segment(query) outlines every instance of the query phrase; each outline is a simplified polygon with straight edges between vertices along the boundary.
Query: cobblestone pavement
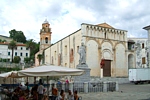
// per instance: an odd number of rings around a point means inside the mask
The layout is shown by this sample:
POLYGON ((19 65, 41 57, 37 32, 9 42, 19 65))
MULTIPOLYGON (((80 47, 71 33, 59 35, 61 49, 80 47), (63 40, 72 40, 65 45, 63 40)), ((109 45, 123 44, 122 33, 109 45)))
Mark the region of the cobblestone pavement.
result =
POLYGON ((85 94, 83 93, 79 93, 80 96, 82 96, 82 100, 150 100, 150 84, 144 83, 146 84, 133 85, 135 84, 129 83, 127 84, 119 84, 119 91, 117 92, 108 92, 102 93, 104 92, 90 93, 85 94))

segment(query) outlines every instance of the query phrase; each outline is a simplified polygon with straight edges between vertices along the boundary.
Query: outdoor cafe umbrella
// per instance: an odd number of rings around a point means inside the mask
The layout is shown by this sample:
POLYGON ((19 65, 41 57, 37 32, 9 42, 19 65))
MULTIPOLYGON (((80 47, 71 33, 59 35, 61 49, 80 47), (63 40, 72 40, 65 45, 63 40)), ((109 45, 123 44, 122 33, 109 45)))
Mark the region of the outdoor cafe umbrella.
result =
POLYGON ((44 76, 73 76, 82 75, 84 72, 84 70, 83 70, 72 68, 58 66, 48 65, 43 65, 41 66, 30 68, 23 70, 18 71, 18 76, 23 77, 29 77, 44 76))
POLYGON ((18 76, 17 71, 10 71, 12 72, 8 72, 0 74, 0 78, 9 78, 7 77, 14 78, 21 78, 21 76, 18 76))
MULTIPOLYGON (((47 85, 48 83, 48 77, 51 76, 73 76, 82 75, 84 72, 84 70, 83 70, 72 68, 58 66, 48 65, 41 65, 43 66, 33 67, 35 68, 30 68, 23 70, 18 71, 18 76, 23 77, 33 77, 42 76, 46 76, 47 78, 47 85)), ((48 91, 47 92, 49 95, 48 91)), ((48 87, 47 88, 48 90, 48 87)))

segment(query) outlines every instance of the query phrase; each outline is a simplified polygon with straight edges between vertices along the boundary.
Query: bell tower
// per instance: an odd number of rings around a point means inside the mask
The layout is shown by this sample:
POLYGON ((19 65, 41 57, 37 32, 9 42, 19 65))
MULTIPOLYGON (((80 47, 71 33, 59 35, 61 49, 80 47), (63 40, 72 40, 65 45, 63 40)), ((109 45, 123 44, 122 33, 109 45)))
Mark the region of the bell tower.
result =
POLYGON ((42 50, 50 46, 51 44, 51 34, 52 34, 49 22, 48 23, 47 18, 42 24, 42 29, 40 29, 40 50, 42 50))

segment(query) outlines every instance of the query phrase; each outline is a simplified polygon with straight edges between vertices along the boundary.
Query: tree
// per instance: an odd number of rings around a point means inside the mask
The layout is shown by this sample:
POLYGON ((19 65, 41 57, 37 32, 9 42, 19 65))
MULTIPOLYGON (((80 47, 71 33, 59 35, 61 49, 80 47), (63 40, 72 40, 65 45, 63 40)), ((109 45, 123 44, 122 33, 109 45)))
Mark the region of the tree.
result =
POLYGON ((31 51, 35 48, 35 44, 33 39, 29 39, 28 41, 27 39, 26 46, 26 47, 30 49, 30 53, 31 55, 31 51))
POLYGON ((21 31, 17 31, 14 29, 10 31, 9 30, 10 38, 11 38, 16 41, 19 42, 26 43, 26 38, 23 32, 21 31))
POLYGON ((39 62, 39 66, 41 61, 42 60, 43 56, 42 54, 38 54, 37 57, 39 62))
POLYGON ((8 49, 11 49, 12 51, 12 61, 13 63, 13 58, 14 50, 17 46, 15 41, 14 40, 12 41, 8 44, 8 49))
POLYGON ((21 59, 19 56, 15 56, 14 59, 13 63, 14 62, 15 63, 19 63, 21 59))
POLYGON ((33 60, 33 62, 35 58, 35 54, 39 51, 39 42, 37 45, 36 41, 35 43, 33 39, 29 39, 28 41, 27 39, 26 46, 26 47, 30 49, 30 60, 33 60))
POLYGON ((30 61, 30 59, 31 58, 28 57, 24 58, 24 62, 27 63, 31 62, 30 61))

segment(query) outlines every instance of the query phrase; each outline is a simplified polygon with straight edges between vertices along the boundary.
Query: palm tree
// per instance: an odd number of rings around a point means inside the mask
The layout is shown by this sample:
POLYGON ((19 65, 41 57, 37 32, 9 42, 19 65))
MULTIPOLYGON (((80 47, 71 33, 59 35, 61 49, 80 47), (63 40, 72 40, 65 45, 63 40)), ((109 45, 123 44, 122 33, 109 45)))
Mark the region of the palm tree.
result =
POLYGON ((42 60, 43 56, 42 54, 38 54, 37 57, 39 62, 39 66, 41 61, 42 60))
POLYGON ((14 50, 17 46, 15 41, 13 39, 8 45, 8 49, 11 49, 12 51, 12 61, 13 63, 13 58, 14 50))

